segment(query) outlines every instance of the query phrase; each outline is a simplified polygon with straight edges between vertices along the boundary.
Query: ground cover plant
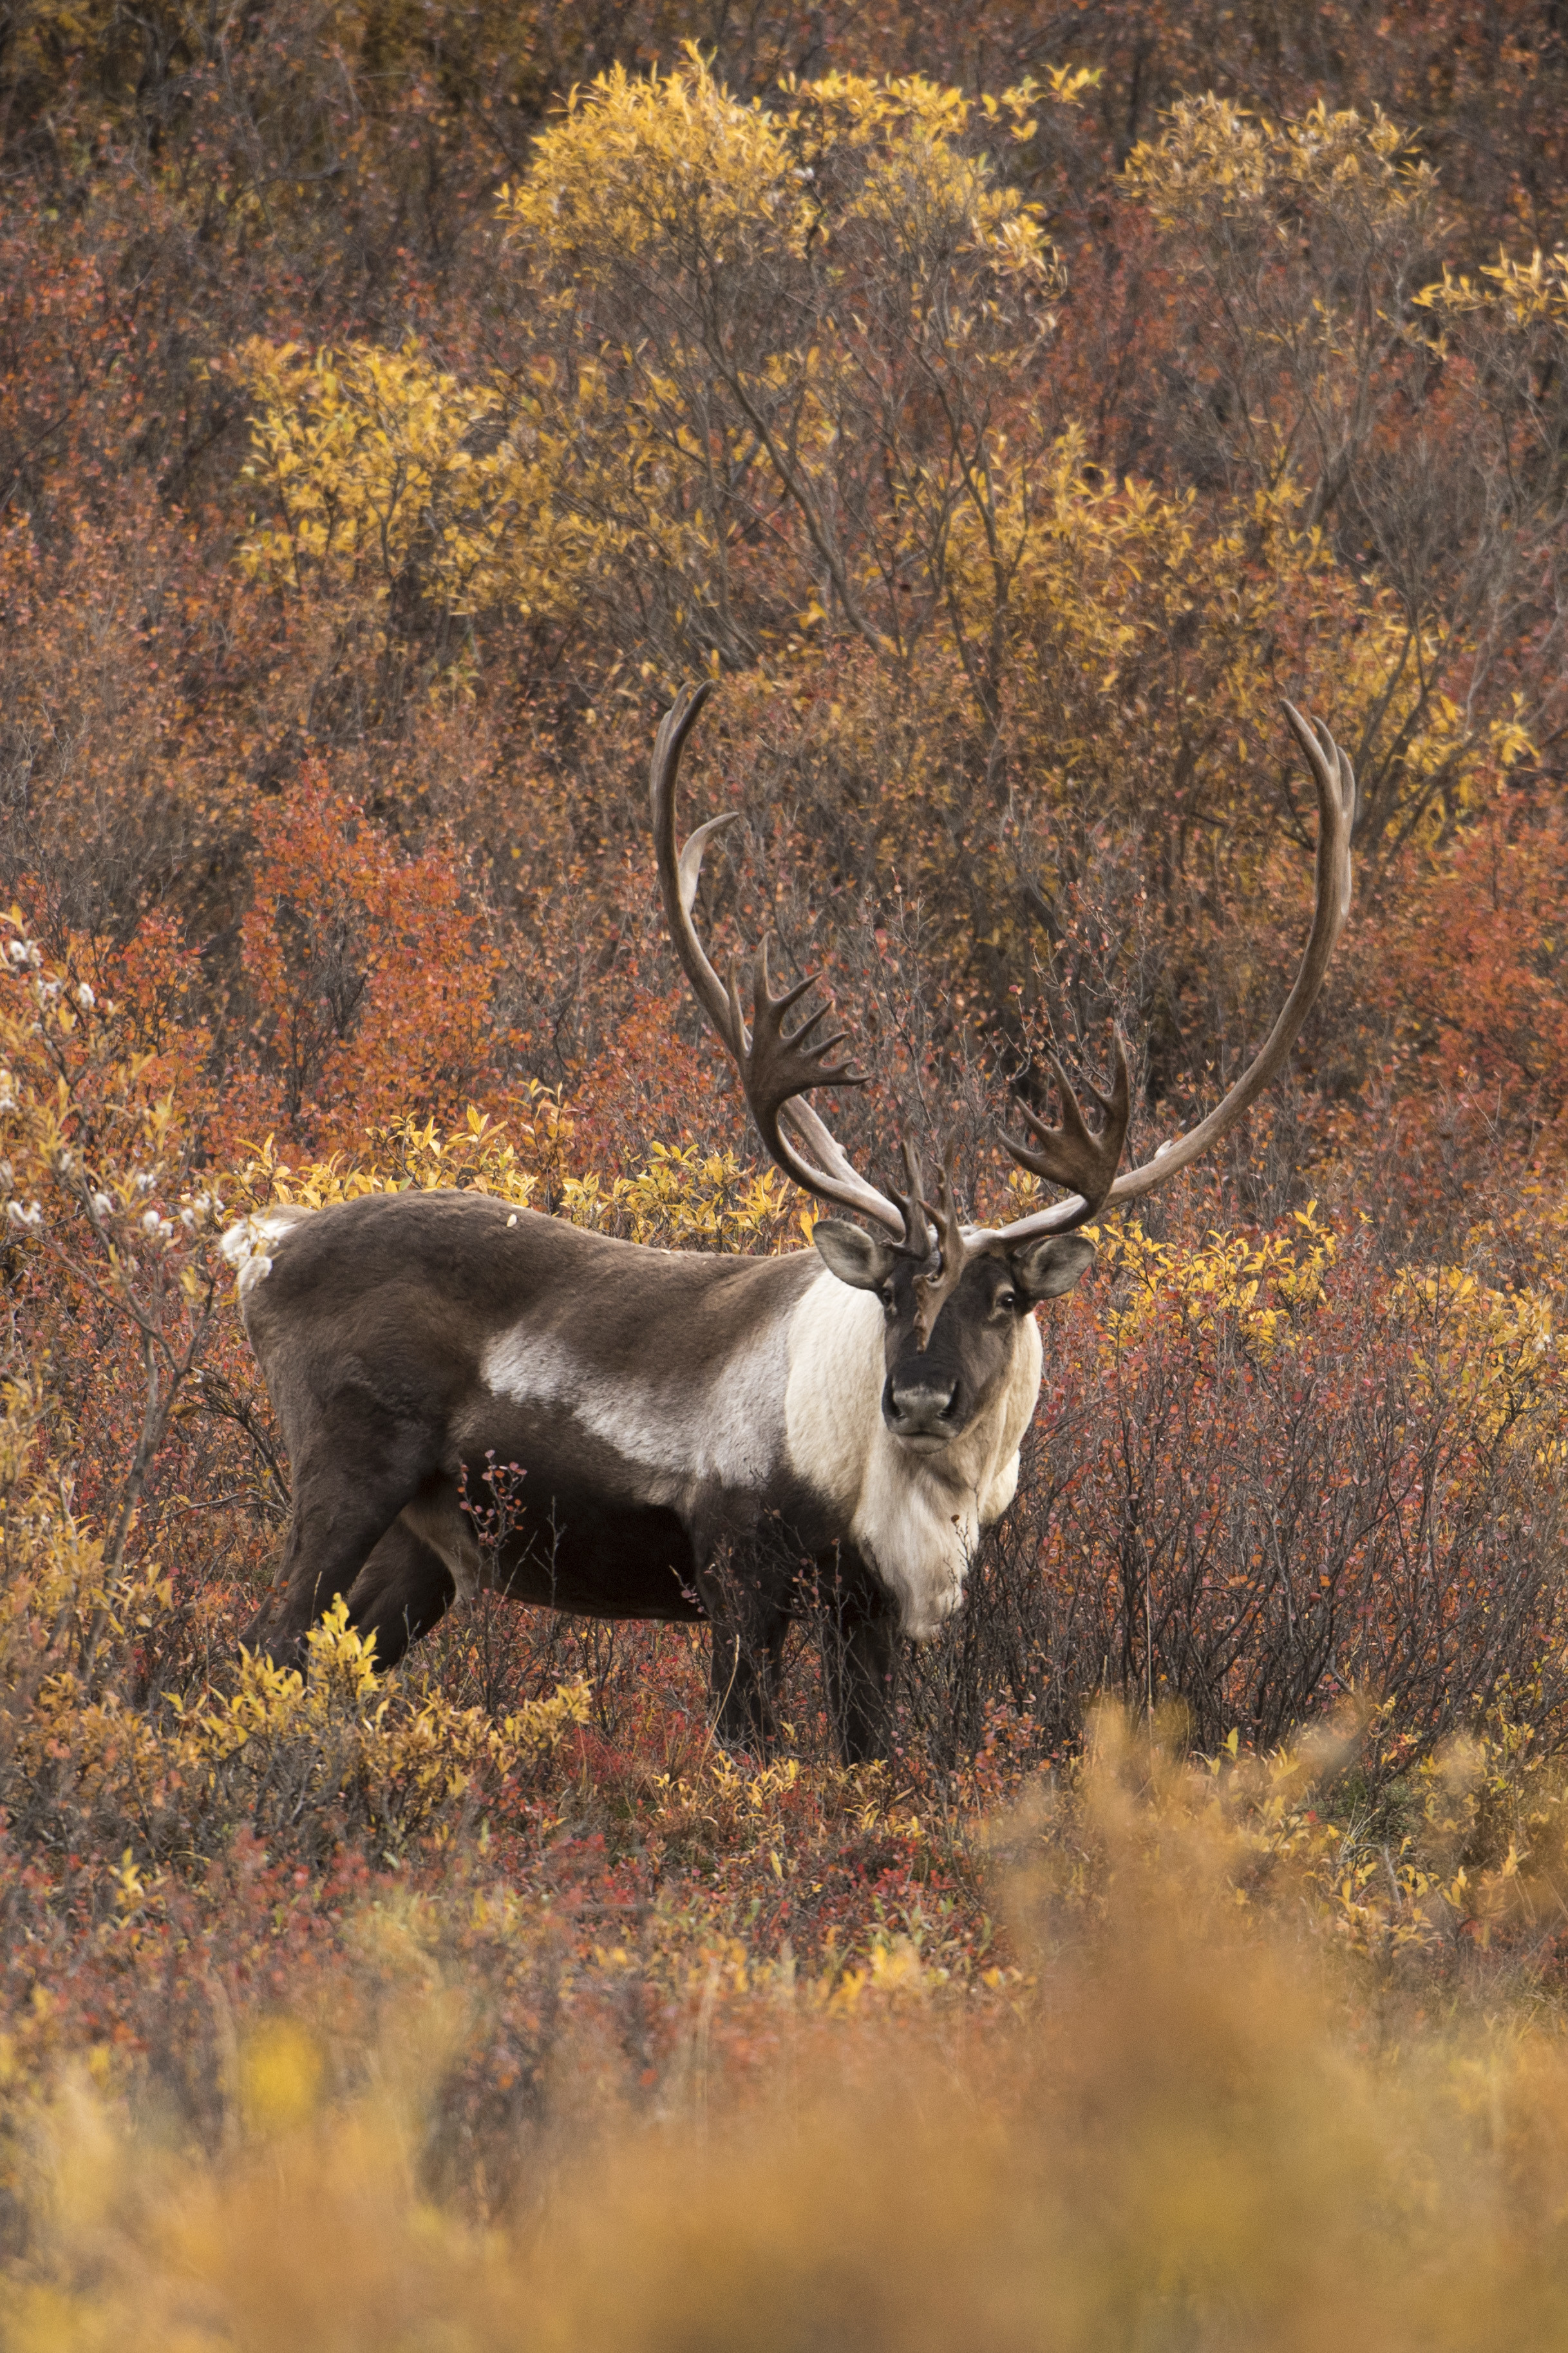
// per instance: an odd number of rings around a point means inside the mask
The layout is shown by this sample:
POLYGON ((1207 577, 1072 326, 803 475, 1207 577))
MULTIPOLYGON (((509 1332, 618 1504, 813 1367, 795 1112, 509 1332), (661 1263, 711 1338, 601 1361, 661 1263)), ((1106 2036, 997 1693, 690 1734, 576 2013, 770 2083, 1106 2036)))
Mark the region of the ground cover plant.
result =
POLYGON ((1551 10, 43 7, 0 24, 0 2342, 17 2345, 1538 2345, 1560 2338, 1564 2245, 1564 335, 1562 29, 1551 10), (241 1652, 288 1512, 288 1469, 216 1248, 251 1208, 466 1186, 631 1240, 775 1252, 805 1245, 813 1211, 761 1158, 661 934, 647 844, 647 748, 682 681, 718 684, 688 783, 693 818, 739 807, 702 883, 705 937, 827 976, 879 1084, 839 1108, 874 1166, 900 1124, 980 1216, 1018 1215, 993 1124, 1011 1092, 1045 1113, 1047 1049, 1103 1069, 1113 1018, 1134 1044, 1136 1156, 1214 1102, 1283 996, 1313 835, 1279 700, 1320 712, 1360 779, 1353 921, 1286 1080, 1202 1177, 1102 1219, 1094 1279, 1044 1311, 1047 1374, 1017 1502, 983 1544, 963 1616, 902 1662, 890 1763, 835 1762, 806 1610, 785 1660, 782 1741, 763 1758, 715 1743, 700 1631, 458 1609, 387 1676, 339 1609, 304 1678, 241 1652))

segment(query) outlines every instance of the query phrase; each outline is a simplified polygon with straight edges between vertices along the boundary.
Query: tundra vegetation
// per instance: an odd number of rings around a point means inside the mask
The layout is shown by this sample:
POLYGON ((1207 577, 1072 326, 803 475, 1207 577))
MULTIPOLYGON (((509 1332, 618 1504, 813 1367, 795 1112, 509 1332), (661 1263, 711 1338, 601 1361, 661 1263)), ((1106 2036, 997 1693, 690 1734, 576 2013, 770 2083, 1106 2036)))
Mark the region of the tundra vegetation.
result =
MULTIPOLYGON (((1561 2342, 1568 2312, 1567 1391, 1557 1348, 1567 1209, 1568 54, 1553 5, 932 6, 270 5, 41 0, 0 20, 0 1178, 5 1182, 0 1669, 0 2343, 18 2347, 920 2345, 1531 2347, 1561 2342), (1008 1090, 1047 1117, 1047 1053, 1103 1071, 1113 1021, 1134 1041, 1132 1156, 1188 1126, 1256 1050, 1299 951, 1314 812, 1278 717, 1283 694, 1329 722, 1360 778, 1353 917, 1288 1074, 1209 1164, 1098 1226, 1097 1273, 1043 1314, 1047 1375, 1016 1502, 977 1551, 963 1615, 900 1663, 892 1760, 846 1768, 827 1739, 826 1628, 795 1627, 766 1760, 714 1742, 700 1629, 557 1619, 480 1598, 385 1676, 340 1608, 311 1632, 307 1676, 238 1649, 279 1555, 287 1472, 216 1240, 249 1208, 459 1185, 606 1233, 699 1251, 801 1248, 814 1212, 761 1157, 668 950, 647 860, 647 744, 678 687, 716 685, 685 784, 692 817, 741 809, 705 866, 700 915, 717 953, 771 934, 778 975, 824 968, 878 1083, 835 1113, 864 1166, 900 1130, 995 1225, 1044 1198, 990 1124, 1008 1090)), ((499 1546, 527 1465, 495 1464, 472 1520, 499 1546)))

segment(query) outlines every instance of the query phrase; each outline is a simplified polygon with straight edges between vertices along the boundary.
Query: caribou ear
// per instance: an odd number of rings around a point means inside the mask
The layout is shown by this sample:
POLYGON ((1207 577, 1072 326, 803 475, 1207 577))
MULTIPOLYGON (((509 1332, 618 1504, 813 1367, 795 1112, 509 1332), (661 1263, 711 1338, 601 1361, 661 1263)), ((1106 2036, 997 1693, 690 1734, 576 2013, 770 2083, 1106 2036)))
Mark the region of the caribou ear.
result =
POLYGON ((813 1228, 812 1240, 830 1271, 842 1282, 857 1289, 877 1291, 887 1279, 897 1261, 894 1249, 847 1220, 830 1219, 818 1220, 813 1228))
POLYGON ((1073 1287, 1094 1261, 1094 1246, 1079 1235, 1047 1237, 1016 1246, 1007 1256, 1016 1286, 1029 1304, 1062 1294, 1073 1287))

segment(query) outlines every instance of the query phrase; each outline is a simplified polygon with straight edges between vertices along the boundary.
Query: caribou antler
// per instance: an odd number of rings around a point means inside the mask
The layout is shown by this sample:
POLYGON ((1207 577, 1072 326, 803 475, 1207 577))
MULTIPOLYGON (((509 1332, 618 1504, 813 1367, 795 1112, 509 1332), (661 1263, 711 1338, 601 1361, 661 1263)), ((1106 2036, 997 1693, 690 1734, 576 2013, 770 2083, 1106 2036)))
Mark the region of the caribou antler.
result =
MULTIPOLYGON (((749 1034, 741 1008, 738 959, 732 965, 727 988, 731 1034, 740 1041, 737 1060, 747 1106, 771 1157, 803 1188, 839 1201, 840 1192, 798 1155, 781 1128, 781 1115, 796 1113, 798 1096, 813 1086, 860 1086, 868 1082, 847 1062, 830 1063, 828 1058, 848 1035, 842 1029, 820 1039, 812 1035, 834 1010, 831 997, 786 1035, 784 1018, 819 982, 815 973, 775 997, 768 968, 768 944, 764 934, 752 974, 752 1018, 749 1034)), ((846 1206, 860 1206, 858 1179, 854 1197, 846 1206)))
MULTIPOLYGON (((997 1229, 972 1229, 968 1238, 971 1250, 1074 1229, 1108 1204, 1136 1198, 1156 1188, 1204 1153, 1229 1129, 1271 1082, 1287 1059, 1317 996, 1351 905, 1351 835, 1355 811, 1355 780, 1350 762, 1325 726, 1309 721, 1287 700, 1283 708, 1313 777, 1319 807, 1313 920, 1296 980, 1261 1050, 1213 1112, 1184 1136, 1163 1143, 1150 1161, 1100 1189, 1104 1159, 1088 1180, 1043 1168, 1037 1172, 1075 1187, 1074 1197, 997 1229)), ((1102 1154, 1115 1137, 1118 1159, 1126 1125, 1114 1134, 1125 1066, 1118 1039, 1118 1077, 1099 1151, 1102 1154)), ((1063 1089, 1064 1119, 1068 1134, 1056 1157, 1063 1168, 1084 1124, 1069 1089, 1063 1089)), ((1052 1061, 1059 1088, 1062 1074, 1052 1061)))
POLYGON ((814 1046, 804 1042, 830 1008, 808 1018, 786 1039, 783 1017, 817 982, 815 974, 776 999, 770 992, 764 940, 753 992, 755 1039, 748 1034, 735 979, 727 987, 703 951, 691 918, 704 849, 714 834, 738 819, 733 811, 699 827, 678 852, 675 831, 675 797, 680 755, 697 717, 713 690, 707 681, 694 689, 683 689, 658 730, 650 773, 653 828, 660 892, 673 944, 695 993, 735 1064, 761 1137, 776 1164, 801 1187, 816 1197, 870 1218, 913 1254, 917 1240, 900 1205, 859 1176, 816 1112, 798 1098, 805 1087, 864 1083, 845 1063, 828 1070, 822 1060, 844 1034, 814 1046), (782 1130, 781 1119, 787 1119, 809 1158, 803 1157, 782 1130))
POLYGON ((1085 1082, 1105 1122, 1098 1138, 1087 1127, 1078 1098, 1058 1058, 1050 1053, 1047 1058, 1062 1107, 1063 1125, 1049 1129, 1022 1101, 1016 1106, 1040 1147, 1034 1150, 998 1131, 999 1139, 1012 1158, 1034 1175, 1071 1190, 1083 1205, 1072 1223, 1085 1223, 1097 1213, 1112 1192, 1131 1118, 1131 1084, 1125 1048, 1119 1030, 1113 1030, 1115 1076, 1109 1099, 1089 1080, 1085 1082))
POLYGON ((1164 1143, 1141 1168, 1117 1175, 1130 1119, 1131 1090, 1125 1047, 1114 1035, 1115 1071, 1109 1096, 1088 1084, 1103 1123, 1098 1137, 1089 1130, 1078 1097, 1056 1057, 1047 1058, 1061 1104, 1062 1126, 1049 1129, 1026 1104, 1018 1106, 1035 1143, 1001 1139, 1015 1161, 1051 1183, 1071 1188, 1069 1198, 997 1229, 964 1229, 959 1221, 947 1167, 940 1173, 937 1207, 928 1202, 918 1156, 906 1140, 903 1149, 910 1192, 883 1194, 858 1174, 804 1093, 812 1087, 863 1084, 850 1062, 828 1060, 847 1033, 817 1036, 832 999, 786 1034, 784 1018, 819 981, 814 974, 776 997, 771 988, 765 938, 753 972, 751 1028, 742 1014, 738 971, 722 982, 698 940, 691 915, 705 846, 737 817, 733 811, 700 825, 678 850, 675 831, 675 793, 681 751, 712 687, 681 690, 657 733, 650 779, 655 844, 660 889, 673 944, 699 1000, 736 1064, 758 1133, 774 1162, 795 1183, 817 1198, 868 1217, 892 1235, 900 1252, 919 1261, 917 1327, 923 1347, 969 1257, 984 1250, 1080 1227, 1109 1203, 1140 1198, 1190 1164, 1232 1126, 1282 1067, 1317 994, 1350 908, 1350 839, 1355 807, 1354 774, 1327 729, 1310 723, 1287 701, 1283 709, 1313 776, 1319 807, 1313 922, 1296 980, 1263 1049, 1215 1110, 1183 1137, 1164 1143))

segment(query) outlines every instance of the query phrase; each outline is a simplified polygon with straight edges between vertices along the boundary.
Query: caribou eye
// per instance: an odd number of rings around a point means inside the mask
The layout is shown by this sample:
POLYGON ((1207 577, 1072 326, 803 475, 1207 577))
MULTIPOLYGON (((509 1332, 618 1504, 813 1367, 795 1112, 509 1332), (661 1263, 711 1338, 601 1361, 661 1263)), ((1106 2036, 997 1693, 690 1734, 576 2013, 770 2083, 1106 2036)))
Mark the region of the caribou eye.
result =
POLYGON ((996 1296, 994 1305, 999 1310, 1011 1310, 1017 1305, 1017 1293, 1011 1288, 1001 1291, 996 1296))

